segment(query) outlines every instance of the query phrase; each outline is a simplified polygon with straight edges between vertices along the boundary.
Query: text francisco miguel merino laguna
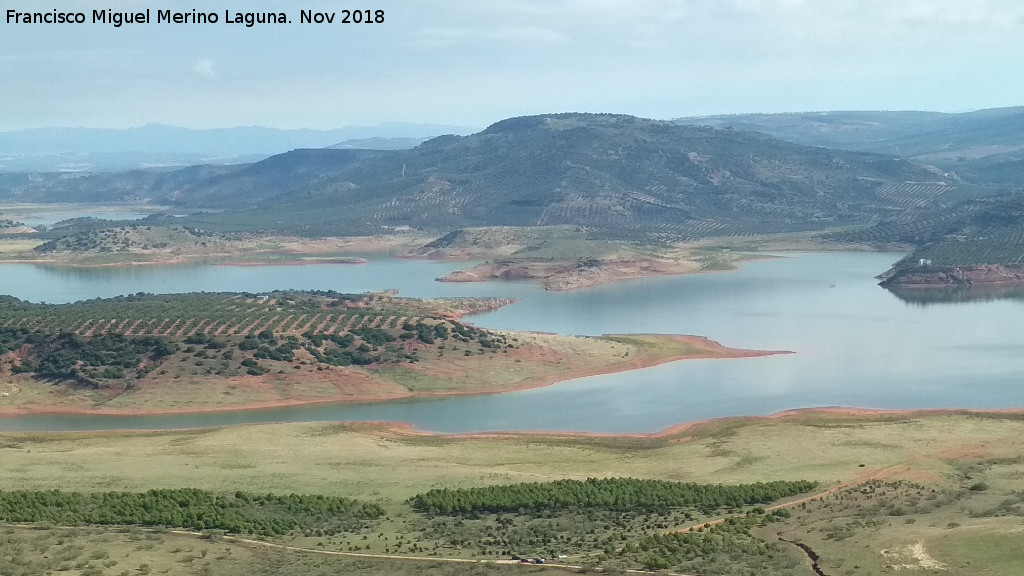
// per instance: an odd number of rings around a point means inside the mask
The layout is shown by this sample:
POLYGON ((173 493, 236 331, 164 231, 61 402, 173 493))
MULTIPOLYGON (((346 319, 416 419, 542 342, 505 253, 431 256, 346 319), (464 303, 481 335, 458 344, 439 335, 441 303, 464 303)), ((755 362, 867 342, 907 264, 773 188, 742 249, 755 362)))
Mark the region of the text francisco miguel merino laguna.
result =
MULTIPOLYGON (((195 10, 188 12, 178 12, 170 10, 146 10, 134 12, 117 12, 109 9, 87 12, 68 12, 55 9, 47 12, 24 12, 14 9, 7 9, 6 14, 6 24, 106 24, 118 27, 129 24, 215 24, 219 23, 240 24, 251 27, 257 24, 288 24, 292 21, 285 12, 232 12, 224 9, 222 18, 218 11, 206 12, 195 10)), ((382 23, 384 19, 383 10, 344 10, 337 14, 333 12, 315 12, 311 10, 299 10, 299 23, 327 24, 336 23, 382 23)))

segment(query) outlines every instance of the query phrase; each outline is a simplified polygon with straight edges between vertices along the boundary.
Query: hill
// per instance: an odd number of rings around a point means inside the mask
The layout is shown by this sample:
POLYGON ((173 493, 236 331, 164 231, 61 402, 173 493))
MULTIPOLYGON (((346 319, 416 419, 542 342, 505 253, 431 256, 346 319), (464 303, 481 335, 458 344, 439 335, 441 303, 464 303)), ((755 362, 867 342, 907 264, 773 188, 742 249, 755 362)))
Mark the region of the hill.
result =
MULTIPOLYGON (((963 286, 1024 283, 1024 194, 1018 192, 960 203, 940 218, 920 218, 915 251, 899 262, 883 276, 883 286, 963 286)), ((907 228, 916 222, 909 220, 907 228)))
POLYGON ((168 251, 186 248, 211 250, 224 249, 233 244, 231 240, 218 235, 178 226, 147 226, 135 225, 80 232, 44 243, 34 248, 39 254, 70 252, 78 254, 89 253, 121 253, 145 251, 168 251))
POLYGON ((255 163, 231 166, 208 166, 89 175, 0 175, 0 201, 140 201, 173 205, 176 210, 203 209, 219 211, 188 218, 183 225, 220 232, 262 231, 310 236, 374 234, 386 229, 409 227, 435 233, 480 226, 583 226, 590 237, 650 241, 811 230, 876 223, 915 208, 946 205, 985 191, 940 172, 887 155, 807 147, 753 132, 672 123, 611 114, 558 114, 507 119, 471 136, 440 136, 408 150, 296 150, 255 163))
POLYGON ((191 225, 225 231, 258 229, 312 235, 374 233, 384 228, 404 226, 440 232, 471 226, 585 226, 593 236, 634 239, 684 239, 715 235, 805 230, 872 222, 905 208, 898 188, 912 181, 923 203, 955 200, 967 187, 950 183, 944 176, 891 156, 804 147, 756 133, 675 124, 618 115, 560 114, 504 120, 471 137, 444 136, 405 151, 365 152, 358 158, 341 156, 347 151, 296 151, 249 166, 244 170, 275 172, 270 164, 303 165, 320 160, 337 171, 289 179, 287 189, 256 206, 249 190, 237 185, 239 173, 198 183, 169 198, 183 205, 253 206, 251 210, 211 214, 193 219, 191 225), (333 164, 326 154, 339 153, 333 164))
POLYGON ((317 185, 318 181, 341 172, 363 156, 375 152, 364 150, 328 150, 309 149, 274 156, 255 163, 228 165, 199 165, 182 168, 160 168, 108 173, 54 173, 34 174, 22 173, 0 174, 0 199, 18 202, 127 203, 149 202, 167 204, 186 204, 193 208, 216 207, 249 207, 269 197, 287 194, 299 188, 317 185))
POLYGON ((915 111, 856 111, 729 115, 681 118, 674 121, 684 124, 701 125, 758 131, 804 145, 891 154, 923 163, 933 164, 966 180, 979 184, 1016 187, 1024 184, 1024 107, 1008 107, 953 114, 915 111))
POLYGON ((894 153, 894 149, 886 145, 890 141, 933 130, 942 124, 949 115, 937 112, 913 111, 818 111, 799 113, 761 113, 718 115, 676 118, 672 121, 682 124, 763 132, 791 142, 812 146, 852 150, 894 153))
POLYGON ((765 114, 742 114, 678 118, 673 121, 688 125, 701 125, 757 131, 805 145, 893 154, 908 158, 936 158, 978 157, 1024 149, 1024 136, 1020 128, 1024 125, 1024 107, 1007 107, 960 113, 947 113, 916 111, 841 111, 765 114))
POLYGON ((389 150, 410 149, 430 139, 428 138, 392 138, 372 137, 368 138, 351 139, 326 147, 333 149, 356 149, 379 150, 389 150))

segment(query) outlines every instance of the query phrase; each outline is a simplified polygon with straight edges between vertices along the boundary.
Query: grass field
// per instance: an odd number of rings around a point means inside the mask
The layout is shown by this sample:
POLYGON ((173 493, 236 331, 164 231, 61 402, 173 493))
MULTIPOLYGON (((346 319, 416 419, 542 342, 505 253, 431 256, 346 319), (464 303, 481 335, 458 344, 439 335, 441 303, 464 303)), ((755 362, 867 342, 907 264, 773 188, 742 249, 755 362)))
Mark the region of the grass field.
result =
MULTIPOLYGON (((877 416, 843 417, 811 413, 787 418, 720 421, 655 437, 556 436, 501 434, 485 436, 435 436, 374 424, 284 424, 187 431, 140 433, 0 433, 0 470, 7 488, 73 488, 85 490, 169 488, 190 486, 212 490, 287 491, 344 495, 368 500, 399 501, 431 488, 589 477, 626 476, 682 481, 735 483, 773 479, 792 480, 804 478, 832 485, 883 472, 885 477, 935 483, 944 481, 963 457, 1010 458, 1021 454, 1024 446, 1024 422, 1015 419, 957 415, 917 417, 877 416)), ((1009 490, 1018 480, 1008 476, 1003 487, 1009 490)))
POLYGON ((26 255, 43 242, 39 240, 29 239, 8 238, 0 240, 0 258, 6 258, 10 256, 26 255))
MULTIPOLYGON (((404 503, 410 496, 436 487, 465 487, 570 478, 623 476, 708 483, 741 483, 782 479, 816 479, 823 489, 843 484, 845 489, 792 507, 793 518, 755 528, 753 533, 777 549, 778 574, 810 575, 809 563, 801 551, 777 538, 805 543, 819 555, 826 575, 887 574, 912 565, 922 573, 1018 575, 1024 512, 1024 421, 1013 415, 930 414, 908 415, 847 415, 831 413, 803 413, 770 419, 728 420, 686 427, 655 437, 554 436, 544 435, 433 436, 378 424, 288 424, 176 432, 56 434, 0 433, 0 474, 7 489, 142 490, 161 487, 197 487, 215 491, 292 492, 343 495, 381 503, 389 513, 367 541, 356 535, 287 537, 282 543, 309 549, 395 554, 395 540, 415 537, 443 544, 439 556, 472 559, 497 559, 483 548, 463 548, 451 544, 443 526, 423 524, 404 503)), ((267 569, 265 562, 307 566, 286 550, 232 550, 229 564, 207 561, 215 573, 267 569)), ((617 570, 642 565, 643 555, 613 553, 602 543, 595 554, 572 557, 568 561, 617 570)), ((173 559, 198 552, 203 543, 194 538, 162 549, 173 574, 195 574, 205 564, 194 558, 187 567, 173 559)), ((308 561, 342 569, 336 562, 362 562, 368 573, 392 573, 387 560, 323 557, 308 561)), ((124 538, 98 531, 68 538, 83 549, 74 563, 101 547, 94 538, 124 538)), ((683 528, 682 518, 637 519, 649 527, 683 528)), ((408 563, 409 573, 443 574, 450 568, 408 563)), ((487 534, 487 517, 459 530, 487 534)), ((612 534, 596 525, 595 545, 612 534)), ((515 568, 473 565, 477 573, 515 568)), ((557 522, 557 518, 520 525, 520 529, 538 530, 536 522, 557 522)))

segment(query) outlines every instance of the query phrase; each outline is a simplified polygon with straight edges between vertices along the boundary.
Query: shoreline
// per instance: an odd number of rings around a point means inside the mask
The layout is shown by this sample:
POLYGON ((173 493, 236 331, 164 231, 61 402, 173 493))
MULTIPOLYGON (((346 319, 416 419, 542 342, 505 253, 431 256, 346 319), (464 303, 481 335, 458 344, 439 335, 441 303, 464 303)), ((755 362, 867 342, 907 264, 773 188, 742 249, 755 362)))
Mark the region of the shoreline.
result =
MULTIPOLYGON (((775 254, 743 253, 721 268, 702 268, 698 262, 691 260, 670 261, 661 259, 643 258, 620 260, 600 267, 571 270, 571 262, 556 262, 507 264, 485 261, 469 268, 457 270, 436 278, 436 282, 459 284, 468 284, 490 282, 527 282, 541 287, 545 290, 555 292, 567 292, 633 280, 675 277, 705 274, 738 272, 744 263, 780 258, 775 254)), ((460 262, 469 258, 458 256, 435 259, 444 262, 460 262)))
POLYGON ((631 338, 655 337, 688 345, 697 349, 697 353, 686 355, 676 354, 663 357, 653 357, 651 351, 644 351, 626 361, 610 365, 601 370, 590 370, 583 368, 556 375, 536 377, 499 391, 482 388, 473 388, 457 391, 425 392, 391 395, 338 396, 308 399, 286 399, 252 402, 229 406, 200 407, 181 409, 154 409, 136 408, 114 409, 91 409, 84 407, 61 408, 52 404, 20 406, 16 405, 0 406, 0 419, 47 415, 63 416, 139 417, 219 413, 231 413, 328 404, 365 404, 465 396, 502 394, 552 386, 559 383, 586 377, 606 375, 653 367, 672 362, 690 360, 752 358, 780 354, 792 354, 792 351, 771 351, 730 348, 703 336, 664 334, 631 334, 627 335, 603 335, 602 338, 631 338))
MULTIPOLYGON (((21 258, 7 256, 0 249, 0 264, 31 264, 76 269, 152 266, 177 266, 199 264, 246 267, 322 264, 360 264, 368 262, 360 256, 372 254, 385 258, 447 262, 480 262, 471 267, 453 271, 434 279, 443 283, 528 282, 551 291, 572 291, 632 280, 739 271, 745 263, 784 257, 779 252, 806 252, 808 247, 785 242, 775 247, 771 244, 746 249, 730 247, 724 254, 727 260, 713 267, 704 267, 699 258, 687 258, 685 254, 673 258, 668 254, 678 250, 703 249, 706 242, 683 243, 663 254, 610 260, 597 267, 576 268, 572 260, 539 262, 502 262, 490 260, 488 253, 417 254, 413 251, 431 236, 393 234, 393 235, 311 238, 272 235, 247 237, 241 241, 260 241, 277 244, 271 247, 259 246, 211 253, 123 252, 124 257, 141 256, 137 261, 88 262, 95 254, 63 253, 53 258, 31 255, 21 258)), ((831 246, 830 251, 857 251, 864 249, 858 245, 831 246)))
MULTIPOLYGON (((836 423, 847 421, 857 423, 957 416, 1024 419, 1024 407, 988 409, 949 408, 884 409, 838 406, 822 406, 790 409, 763 415, 748 415, 726 416, 682 422, 651 432, 612 433, 551 430, 515 430, 447 433, 424 430, 407 421, 381 420, 298 421, 294 422, 275 421, 176 428, 55 430, 0 430, 0 435, 33 434, 94 435, 134 433, 158 434, 257 426, 291 426, 314 425, 347 427, 355 432, 379 436, 403 436, 452 440, 498 440, 519 438, 540 440, 547 439, 627 439, 662 440, 671 443, 684 443, 694 440, 701 429, 727 424, 749 425, 771 423, 798 423, 803 419, 817 416, 834 419, 836 423)), ((148 414, 111 414, 68 412, 46 412, 19 414, 0 413, 0 420, 11 417, 41 415, 151 416, 185 414, 181 412, 155 412, 148 414)), ((230 412, 247 408, 190 411, 189 414, 212 412, 230 412)), ((327 400, 311 402, 314 404, 333 403, 327 400)))
POLYGON ((299 266, 321 264, 339 264, 350 265, 365 264, 369 262, 367 259, 359 257, 303 257, 294 259, 283 259, 279 261, 228 261, 211 263, 215 266, 240 267, 253 267, 273 265, 282 266, 299 266))
MULTIPOLYGON (((884 418, 905 419, 963 415, 972 416, 1008 417, 1019 416, 1024 417, 1024 407, 993 409, 939 408, 901 409, 881 409, 839 406, 822 406, 790 409, 763 415, 743 415, 709 418, 678 423, 653 432, 612 433, 547 430, 520 430, 477 432, 447 433, 434 432, 418 429, 413 423, 404 421, 352 421, 320 422, 326 424, 344 425, 365 430, 369 433, 390 434, 447 439, 473 439, 477 440, 514 438, 615 439, 638 439, 665 440, 673 443, 691 441, 695 436, 683 434, 696 432, 701 429, 729 423, 748 424, 795 421, 814 416, 834 417, 836 421, 849 420, 860 422, 884 418)), ((283 424, 268 422, 257 425, 268 425, 283 424)))
POLYGON ((367 262, 361 255, 366 254, 380 254, 386 257, 402 258, 402 254, 390 254, 395 250, 408 250, 418 245, 426 236, 395 235, 314 238, 312 239, 275 235, 238 238, 239 246, 224 251, 199 253, 164 251, 144 251, 117 253, 104 253, 103 257, 123 257, 121 261, 97 262, 89 261, 101 255, 96 253, 78 253, 66 252, 48 256, 22 252, 23 257, 12 257, 0 250, 0 264, 32 264, 66 268, 105 268, 147 266, 176 266, 205 263, 210 265, 235 266, 300 265, 321 263, 344 264, 359 264, 367 262), (240 245, 248 242, 254 245, 240 245))
POLYGON ((881 279, 879 285, 888 289, 923 290, 968 289, 976 287, 980 289, 1019 286, 1024 284, 1024 264, 987 264, 948 266, 933 266, 929 264, 925 266, 900 268, 892 268, 877 277, 881 279))
MULTIPOLYGON (((305 422, 338 425, 364 430, 368 433, 392 434, 443 439, 472 439, 477 440, 515 438, 616 439, 639 439, 666 440, 670 442, 685 442, 692 440, 694 436, 683 436, 684 433, 697 431, 702 428, 729 423, 749 424, 794 421, 813 416, 833 416, 838 420, 846 419, 860 422, 887 417, 898 419, 922 418, 961 415, 1003 417, 1024 416, 1024 407, 995 409, 933 408, 907 409, 879 409, 837 406, 821 406, 785 410, 765 415, 748 415, 726 416, 681 422, 653 432, 612 433, 547 430, 519 430, 449 433, 433 432, 416 428, 413 423, 404 421, 368 421, 305 422)), ((268 425, 287 424, 268 422, 254 425, 268 425)))
MULTIPOLYGON (((299 257, 290 259, 284 258, 278 261, 220 261, 218 259, 236 257, 237 253, 229 254, 209 254, 198 256, 177 256, 170 258, 120 262, 95 263, 70 262, 57 259, 8 259, 0 258, 0 264, 36 264, 61 268, 82 269, 148 266, 179 266, 203 263, 214 266, 239 267, 280 266, 298 266, 316 264, 336 264, 353 265, 364 264, 369 261, 360 257, 309 258, 299 257)), ((260 253, 272 256, 284 255, 277 253, 260 253)))

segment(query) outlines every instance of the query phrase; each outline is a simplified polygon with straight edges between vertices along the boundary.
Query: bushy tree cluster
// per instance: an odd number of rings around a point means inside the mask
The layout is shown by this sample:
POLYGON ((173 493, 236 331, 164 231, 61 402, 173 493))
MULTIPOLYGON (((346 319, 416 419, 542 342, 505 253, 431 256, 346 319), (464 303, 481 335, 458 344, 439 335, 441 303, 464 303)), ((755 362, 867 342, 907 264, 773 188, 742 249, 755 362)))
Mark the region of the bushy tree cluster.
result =
POLYGON ((339 334, 316 334, 311 331, 308 331, 302 334, 302 337, 309 340, 313 347, 319 348, 323 346, 326 341, 334 344, 341 348, 347 348, 353 344, 355 339, 353 335, 349 333, 339 334))
POLYGON ((154 490, 140 493, 121 492, 85 493, 57 491, 0 491, 0 519, 9 522, 45 522, 64 525, 98 524, 103 525, 116 524, 177 527, 199 530, 219 529, 237 533, 272 536, 328 524, 357 523, 383 516, 383 511, 378 505, 341 497, 314 495, 264 495, 240 492, 225 496, 196 488, 154 490))
POLYGON ((621 555, 638 563, 648 570, 675 569, 689 571, 698 570, 704 574, 752 574, 773 573, 792 560, 781 555, 777 544, 766 541, 751 534, 750 529, 756 524, 778 520, 783 515, 767 514, 755 514, 744 517, 733 517, 723 523, 697 531, 665 533, 646 536, 635 544, 629 543, 621 551, 621 555))
POLYGON ((254 355, 255 358, 289 362, 293 361, 294 357, 294 352, 301 347, 299 339, 294 336, 287 336, 280 344, 275 347, 268 345, 259 345, 254 355))
POLYGON ((102 378, 123 378, 125 370, 138 368, 146 357, 155 362, 175 352, 176 345, 162 338, 146 336, 140 337, 130 337, 117 333, 108 333, 87 338, 71 333, 61 333, 54 336, 47 336, 36 333, 26 333, 21 342, 34 344, 29 357, 23 361, 19 371, 32 372, 45 377, 66 378, 81 375, 102 378))
POLYGON ((592 479, 584 481, 564 480, 542 483, 528 483, 460 489, 432 489, 409 500, 416 510, 432 514, 461 514, 481 512, 513 512, 521 510, 547 510, 591 507, 623 510, 685 507, 711 510, 726 507, 736 507, 769 502, 813 489, 817 483, 806 481, 780 481, 735 485, 716 485, 624 478, 592 479))
POLYGON ((254 376, 261 376, 269 372, 270 370, 262 366, 252 358, 246 358, 241 361, 240 364, 243 368, 246 368, 246 374, 254 376))
POLYGON ((33 344, 41 342, 45 340, 45 335, 41 333, 31 331, 25 328, 13 327, 0 327, 0 354, 11 351, 17 350, 26 344, 33 344))
POLYGON ((397 339, 385 330, 377 328, 364 327, 350 330, 350 333, 361 338, 365 343, 371 346, 382 346, 397 339))
POLYGON ((399 337, 404 340, 407 340, 415 338, 424 343, 429 344, 433 344, 437 340, 447 340, 450 336, 450 331, 446 323, 429 324, 421 322, 414 323, 406 322, 402 327, 403 331, 399 337))

